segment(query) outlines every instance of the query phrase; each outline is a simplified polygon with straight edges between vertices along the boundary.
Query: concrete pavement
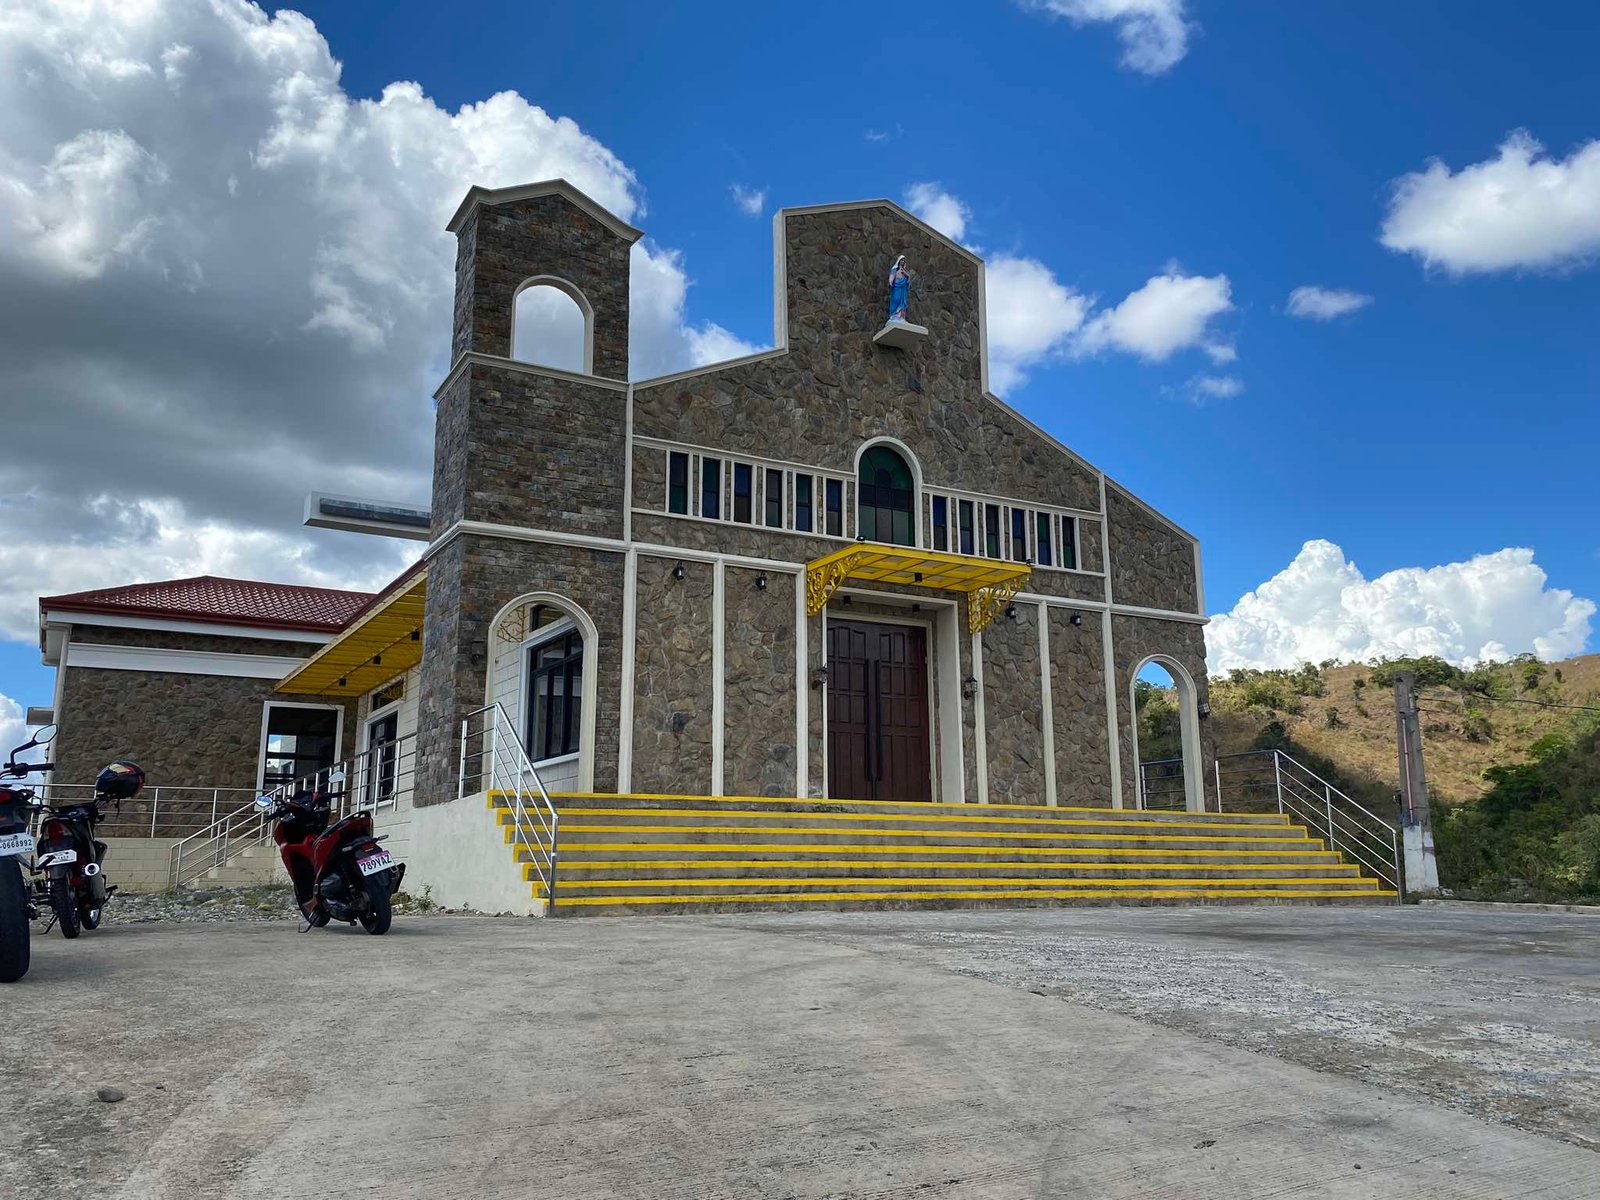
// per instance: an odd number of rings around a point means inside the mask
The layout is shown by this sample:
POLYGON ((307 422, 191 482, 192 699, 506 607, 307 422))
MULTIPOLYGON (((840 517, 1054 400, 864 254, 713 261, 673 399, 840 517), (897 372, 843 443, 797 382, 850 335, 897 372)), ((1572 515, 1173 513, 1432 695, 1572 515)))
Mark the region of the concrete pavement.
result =
MULTIPOLYGON (((1203 952, 1206 935, 1160 924, 1190 914, 1140 910, 1065 910, 1057 912, 596 919, 575 922, 405 917, 382 939, 334 928, 302 935, 286 924, 112 926, 74 942, 39 940, 30 978, 1 992, 0 1196, 501 1198, 942 1197, 1591 1197, 1600 1192, 1600 1154, 1158 1022, 1063 999, 1024 976, 981 978, 965 955, 926 937, 986 933, 1065 944, 1108 935, 1146 947, 1172 937, 1203 952), (101 1104, 94 1091, 109 1084, 128 1093, 120 1104, 101 1104)), ((1329 910, 1279 909, 1277 919, 1285 968, 1304 958, 1310 987, 1326 961, 1329 910)), ((1593 967, 1532 974, 1503 961, 1505 1019, 1514 1022, 1522 996, 1597 986, 1593 967)), ((1552 944, 1590 937, 1582 918, 1547 916, 1552 944)), ((1362 917, 1408 936, 1415 911, 1361 910, 1362 917)), ((1412 954, 1420 969, 1448 968, 1454 949, 1430 964, 1425 946, 1412 954)))

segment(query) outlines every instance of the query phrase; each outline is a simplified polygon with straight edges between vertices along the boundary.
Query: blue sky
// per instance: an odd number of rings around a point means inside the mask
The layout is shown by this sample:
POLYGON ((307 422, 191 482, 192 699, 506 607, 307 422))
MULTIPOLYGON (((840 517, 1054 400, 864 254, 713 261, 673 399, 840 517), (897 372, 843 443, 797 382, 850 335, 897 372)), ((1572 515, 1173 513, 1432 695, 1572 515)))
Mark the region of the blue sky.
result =
MULTIPOLYGON (((967 213, 960 236, 990 258, 1037 264, 1084 319, 1028 353, 1006 399, 1203 539, 1208 606, 1216 613, 1296 565, 1220 630, 1227 663, 1359 649, 1433 648, 1462 659, 1495 647, 1573 652, 1591 643, 1582 598, 1600 596, 1600 534, 1594 530, 1600 233, 1581 210, 1552 234, 1540 208, 1451 232, 1451 215, 1472 214, 1467 175, 1520 129, 1542 144, 1529 187, 1546 165, 1568 206, 1600 205, 1600 168, 1579 154, 1600 136, 1592 69, 1600 12, 1593 4, 1379 3, 1302 4, 1113 0, 917 4, 485 4, 328 2, 298 6, 316 27, 193 0, 165 0, 138 18, 111 5, 83 21, 28 0, 34 23, 15 41, 0 159, 31 196, 78 185, 62 166, 64 145, 91 157, 104 199, 63 234, 0 206, 20 250, 0 253, 0 280, 28 310, 59 312, 78 332, 69 353, 105 367, 54 405, 25 361, 41 334, 10 348, 0 375, 17 427, 142 412, 160 485, 100 474, 81 451, 35 476, 10 467, 0 518, 22 549, 4 559, 16 596, 197 570, 358 584, 395 566, 351 535, 302 533, 292 496, 352 478, 365 493, 425 498, 426 397, 442 370, 445 237, 433 213, 491 172, 610 152, 589 185, 643 229, 677 297, 665 356, 705 357, 705 345, 767 345, 771 335, 771 213, 776 206, 880 196, 903 201, 920 182, 967 213), (396 240, 392 277, 328 283, 326 221, 353 243, 368 237, 328 195, 340 186, 394 205, 425 159, 430 172, 417 254, 396 240), (1227 297, 1195 337, 1163 355, 1087 332, 1158 275, 1213 282, 1227 297), (192 327, 222 271, 215 244, 271 243, 285 279, 259 279, 247 301, 281 324, 259 345, 192 327), (284 79, 316 78, 318 111, 373 122, 371 101, 395 80, 416 81, 420 117, 379 137, 303 125, 283 152, 284 79), (440 336, 403 369, 373 349, 413 318, 389 313, 373 336, 328 294, 396 295, 427 279, 416 327, 440 336), (311 406, 260 449, 279 458, 272 476, 223 469, 221 397, 237 395, 244 440, 267 413, 311 406), (1407 212, 1409 251, 1379 241, 1401 180, 1438 159, 1445 182, 1407 212), (244 203, 257 179, 285 190, 199 250, 196 222, 233 220, 219 201, 181 209, 208 185, 244 203), (1290 316, 1290 291, 1308 285, 1371 298, 1330 321, 1290 316), (526 102, 474 143, 458 110, 509 89, 526 102), (218 441, 176 439, 162 422, 190 396, 218 441), (376 442, 371 463, 350 465, 352 436, 311 436, 344 414, 376 442), (135 339, 130 311, 171 303, 157 333, 135 339), (1166 62, 1130 63, 1144 17, 1166 62), (528 106, 576 123, 580 132, 525 126, 528 106), (260 30, 288 31, 299 59, 261 46, 260 30), (115 87, 84 79, 107 60, 134 64, 117 73, 115 87), (755 216, 734 202, 735 185, 764 194, 755 216), (319 34, 343 75, 316 65, 319 34), (136 305, 108 296, 139 283, 136 305), (249 70, 228 55, 248 44, 249 70)), ((0 693, 30 704, 49 700, 19 598, 0 647, 0 693)))

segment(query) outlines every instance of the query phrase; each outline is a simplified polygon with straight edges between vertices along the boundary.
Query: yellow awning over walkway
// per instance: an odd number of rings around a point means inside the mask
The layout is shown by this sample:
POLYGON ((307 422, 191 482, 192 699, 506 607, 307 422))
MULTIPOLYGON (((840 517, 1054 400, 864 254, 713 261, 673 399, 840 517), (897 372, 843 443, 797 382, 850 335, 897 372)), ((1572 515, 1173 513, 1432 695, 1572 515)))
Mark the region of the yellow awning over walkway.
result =
POLYGON ((807 616, 818 615, 845 580, 892 583, 968 595, 968 631, 981 632, 1012 599, 1031 576, 1031 565, 930 550, 862 542, 831 553, 809 562, 806 569, 807 616))
POLYGON ((389 595, 380 598, 333 641, 324 646, 276 686, 277 692, 342 698, 359 696, 390 680, 421 662, 422 630, 426 593, 426 575, 423 571, 389 595))

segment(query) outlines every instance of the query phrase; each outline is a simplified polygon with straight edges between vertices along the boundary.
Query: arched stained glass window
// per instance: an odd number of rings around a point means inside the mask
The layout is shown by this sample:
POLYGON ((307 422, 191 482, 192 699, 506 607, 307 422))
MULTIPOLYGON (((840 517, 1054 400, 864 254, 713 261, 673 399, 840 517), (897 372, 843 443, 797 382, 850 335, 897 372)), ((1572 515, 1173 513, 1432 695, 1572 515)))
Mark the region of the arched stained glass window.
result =
POLYGON ((858 533, 867 540, 911 547, 917 543, 914 528, 915 492, 913 476, 905 460, 892 448, 880 445, 870 448, 862 457, 858 482, 859 502, 858 533))

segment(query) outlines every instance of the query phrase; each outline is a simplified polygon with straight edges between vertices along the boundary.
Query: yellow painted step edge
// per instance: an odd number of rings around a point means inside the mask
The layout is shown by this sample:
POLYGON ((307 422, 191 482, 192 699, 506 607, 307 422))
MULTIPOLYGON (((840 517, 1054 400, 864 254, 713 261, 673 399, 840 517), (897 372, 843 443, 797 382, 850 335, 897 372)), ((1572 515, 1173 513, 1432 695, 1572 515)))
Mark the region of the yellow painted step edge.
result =
MULTIPOLYGON (((932 808, 1035 811, 1065 811, 1099 813, 1137 811, 1150 811, 1179 816, 1188 815, 1178 810, 1136 810, 1116 809, 1109 806, 1055 806, 994 803, 980 804, 944 804, 940 802, 856 800, 813 797, 721 796, 684 793, 661 794, 646 793, 552 792, 551 797, 555 802, 563 799, 670 800, 689 800, 719 804, 837 804, 879 806, 925 805, 932 808)), ((1211 814, 1218 815, 1259 816, 1266 823, 1285 823, 1289 820, 1285 814, 1264 813, 1260 814, 1211 814)), ((491 792, 490 796, 510 793, 491 792)))
MULTIPOLYGON (((1006 816, 992 817, 973 815, 935 814, 810 813, 785 811, 774 813, 741 812, 737 815, 754 818, 790 819, 809 822, 857 821, 888 822, 916 822, 949 825, 969 824, 1038 825, 1052 827, 1111 826, 1146 829, 1165 828, 1280 830, 1292 826, 1276 824, 1211 821, 1173 821, 1155 822, 1109 817, 1104 819, 1072 818, 1025 818, 1006 816)), ((562 810, 557 811, 564 821, 587 820, 599 817, 656 818, 680 818, 689 820, 709 815, 726 816, 697 809, 586 808, 562 810)), ((510 809, 496 809, 503 824, 515 819, 510 809)))
MULTIPOLYGON (((803 853, 812 852, 837 854, 845 852, 887 856, 897 853, 932 854, 1016 855, 1020 856, 1082 854, 1113 856, 1201 855, 1210 856, 1281 855, 1300 857, 1334 855, 1325 848, 1291 849, 1103 847, 954 846, 932 845, 897 847, 866 844, 794 844, 730 843, 723 845, 700 842, 575 842, 562 839, 560 847, 561 854, 640 852, 693 852, 699 854, 803 853)), ((506 843, 511 844, 515 831, 506 827, 506 843)), ((1300 840, 1315 847, 1322 844, 1300 840)))
MULTIPOLYGON (((618 860, 612 861, 563 859, 563 868, 589 870, 710 870, 741 869, 753 871, 800 868, 866 868, 870 869, 951 868, 969 866, 1024 871, 1046 871, 1059 869, 1120 871, 1143 870, 1183 871, 1201 868, 1205 864, 1185 863, 1106 863, 1102 862, 1044 863, 1010 862, 961 863, 879 860, 703 860, 683 859, 661 860, 618 860)), ((1273 871, 1302 864, 1274 863, 1219 864, 1211 869, 1250 871, 1273 871)), ((1314 863, 1303 866, 1359 874, 1358 866, 1338 863, 1314 863)))
MULTIPOLYGON (((1192 891, 1152 892, 1129 888, 1076 892, 1025 891, 1007 892, 973 892, 789 893, 706 896, 563 897, 558 884, 556 909, 567 906, 624 906, 745 903, 758 904, 822 903, 848 901, 911 901, 965 899, 985 900, 1008 899, 1081 899, 1085 898, 1214 899, 1259 898, 1304 899, 1394 898, 1396 894, 1393 890, 1358 891, 1331 891, 1258 889, 1231 891, 1196 890, 1192 891)), ((533 888, 534 898, 541 898, 542 889, 533 888)))
POLYGON ((570 880, 557 877, 558 893, 571 890, 696 888, 713 889, 747 887, 846 888, 874 883, 899 885, 912 888, 957 887, 985 891, 1010 888, 1020 890, 1055 889, 1064 891, 1106 887, 1108 883, 1137 890, 1149 888, 1157 890, 1171 887, 1210 888, 1232 891, 1242 887, 1287 887, 1356 884, 1361 886, 1341 889, 1356 892, 1375 889, 1377 882, 1363 877, 1247 880, 1190 879, 1119 881, 1058 879, 1030 880, 999 878, 972 878, 900 877, 875 880, 871 878, 772 878, 760 877, 724 879, 649 880, 570 880))
MULTIPOLYGON (((1020 833, 982 830, 919 830, 875 829, 861 832, 884 837, 957 837, 1024 840, 1079 841, 1118 839, 1157 842, 1217 842, 1305 842, 1310 838, 1303 829, 1298 836, 1274 837, 1244 835, 1226 836, 1196 835, 1136 836, 1120 834, 1057 834, 1037 832, 1020 833)), ((562 824, 563 833, 646 832, 659 833, 776 834, 817 835, 818 831, 801 827, 741 826, 616 826, 573 822, 562 824)), ((508 832, 516 827, 506 823, 508 832)), ((1286 832, 1294 827, 1284 827, 1286 832)))

